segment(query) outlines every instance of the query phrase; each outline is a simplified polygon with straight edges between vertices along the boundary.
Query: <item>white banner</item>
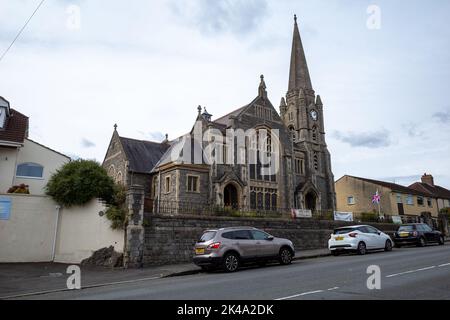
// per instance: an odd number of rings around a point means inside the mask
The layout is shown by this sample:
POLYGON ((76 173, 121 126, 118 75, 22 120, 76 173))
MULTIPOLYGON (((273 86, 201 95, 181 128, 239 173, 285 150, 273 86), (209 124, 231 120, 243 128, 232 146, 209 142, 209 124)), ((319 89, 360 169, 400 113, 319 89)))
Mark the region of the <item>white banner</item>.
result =
POLYGON ((353 221, 353 213, 351 212, 342 212, 334 211, 334 220, 339 221, 353 221))
POLYGON ((391 219, 392 217, 392 222, 395 224, 402 224, 402 220, 401 216, 392 216, 391 219))
POLYGON ((312 216, 312 212, 311 210, 301 209, 292 209, 292 216, 295 218, 311 218, 312 216))

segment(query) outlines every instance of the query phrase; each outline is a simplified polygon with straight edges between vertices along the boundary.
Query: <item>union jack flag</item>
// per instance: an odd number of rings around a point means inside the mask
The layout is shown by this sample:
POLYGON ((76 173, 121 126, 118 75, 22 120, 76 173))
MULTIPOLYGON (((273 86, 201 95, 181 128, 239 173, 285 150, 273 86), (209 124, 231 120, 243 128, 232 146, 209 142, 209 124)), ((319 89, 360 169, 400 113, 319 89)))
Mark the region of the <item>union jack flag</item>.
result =
POLYGON ((375 194, 376 195, 373 195, 372 199, 372 203, 380 203, 381 197, 379 194, 378 189, 375 194))

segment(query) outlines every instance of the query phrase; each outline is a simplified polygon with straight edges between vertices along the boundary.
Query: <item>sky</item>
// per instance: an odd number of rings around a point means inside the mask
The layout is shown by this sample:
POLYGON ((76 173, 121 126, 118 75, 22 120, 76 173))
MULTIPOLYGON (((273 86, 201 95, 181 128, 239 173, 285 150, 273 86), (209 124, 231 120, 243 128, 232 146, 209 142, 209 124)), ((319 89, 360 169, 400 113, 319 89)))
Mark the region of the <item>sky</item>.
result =
MULTIPOLYGON (((138 139, 161 141, 166 133, 173 139, 189 131, 196 118, 198 105, 205 106, 215 119, 250 102, 257 96, 260 75, 264 74, 269 98, 276 107, 287 90, 293 27, 293 14, 297 16, 314 90, 321 96, 324 107, 326 141, 331 154, 335 180, 346 174, 394 182, 406 185, 418 180, 424 172, 434 175, 436 184, 450 188, 450 101, 447 95, 450 85, 450 28, 448 21, 450 2, 446 0, 421 1, 415 0, 275 0, 193 0, 129 1, 46 0, 0 63, 0 95, 9 100, 11 106, 30 117, 30 138, 71 156, 103 161, 116 122, 120 135, 138 139)), ((4 52, 41 0, 0 0, 0 54, 4 52)))

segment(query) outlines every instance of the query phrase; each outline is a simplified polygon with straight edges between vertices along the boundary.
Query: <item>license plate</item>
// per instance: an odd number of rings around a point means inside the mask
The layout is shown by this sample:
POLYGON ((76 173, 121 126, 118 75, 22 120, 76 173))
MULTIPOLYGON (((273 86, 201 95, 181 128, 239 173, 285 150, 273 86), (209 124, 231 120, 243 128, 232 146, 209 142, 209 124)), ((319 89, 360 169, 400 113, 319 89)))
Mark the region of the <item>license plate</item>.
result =
POLYGON ((400 235, 400 237, 408 237, 409 236, 409 232, 401 232, 400 235))
POLYGON ((337 236, 339 237, 335 237, 336 242, 337 241, 340 241, 344 240, 344 237, 342 236, 337 236))
POLYGON ((201 255, 205 253, 205 249, 203 248, 197 248, 196 247, 195 252, 197 255, 201 255))

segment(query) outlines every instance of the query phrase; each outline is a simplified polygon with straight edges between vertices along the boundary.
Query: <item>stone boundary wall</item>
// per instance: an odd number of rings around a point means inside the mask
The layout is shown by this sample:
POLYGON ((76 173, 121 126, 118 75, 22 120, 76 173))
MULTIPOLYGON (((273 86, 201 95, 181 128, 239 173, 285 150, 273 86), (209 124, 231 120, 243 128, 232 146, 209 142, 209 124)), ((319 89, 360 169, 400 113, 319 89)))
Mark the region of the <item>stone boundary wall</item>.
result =
MULTIPOLYGON (((145 215, 145 231, 143 261, 144 266, 192 262, 193 247, 195 243, 205 229, 238 226, 250 226, 262 229, 275 236, 287 238, 293 241, 296 250, 301 250, 326 248, 329 237, 334 228, 347 225, 354 225, 355 221, 351 223, 336 221, 320 221, 306 218, 293 220, 271 219, 258 219, 223 217, 205 217, 181 215, 172 216, 152 215, 145 215)), ((397 225, 370 223, 375 227, 388 233, 392 233, 397 225)))

